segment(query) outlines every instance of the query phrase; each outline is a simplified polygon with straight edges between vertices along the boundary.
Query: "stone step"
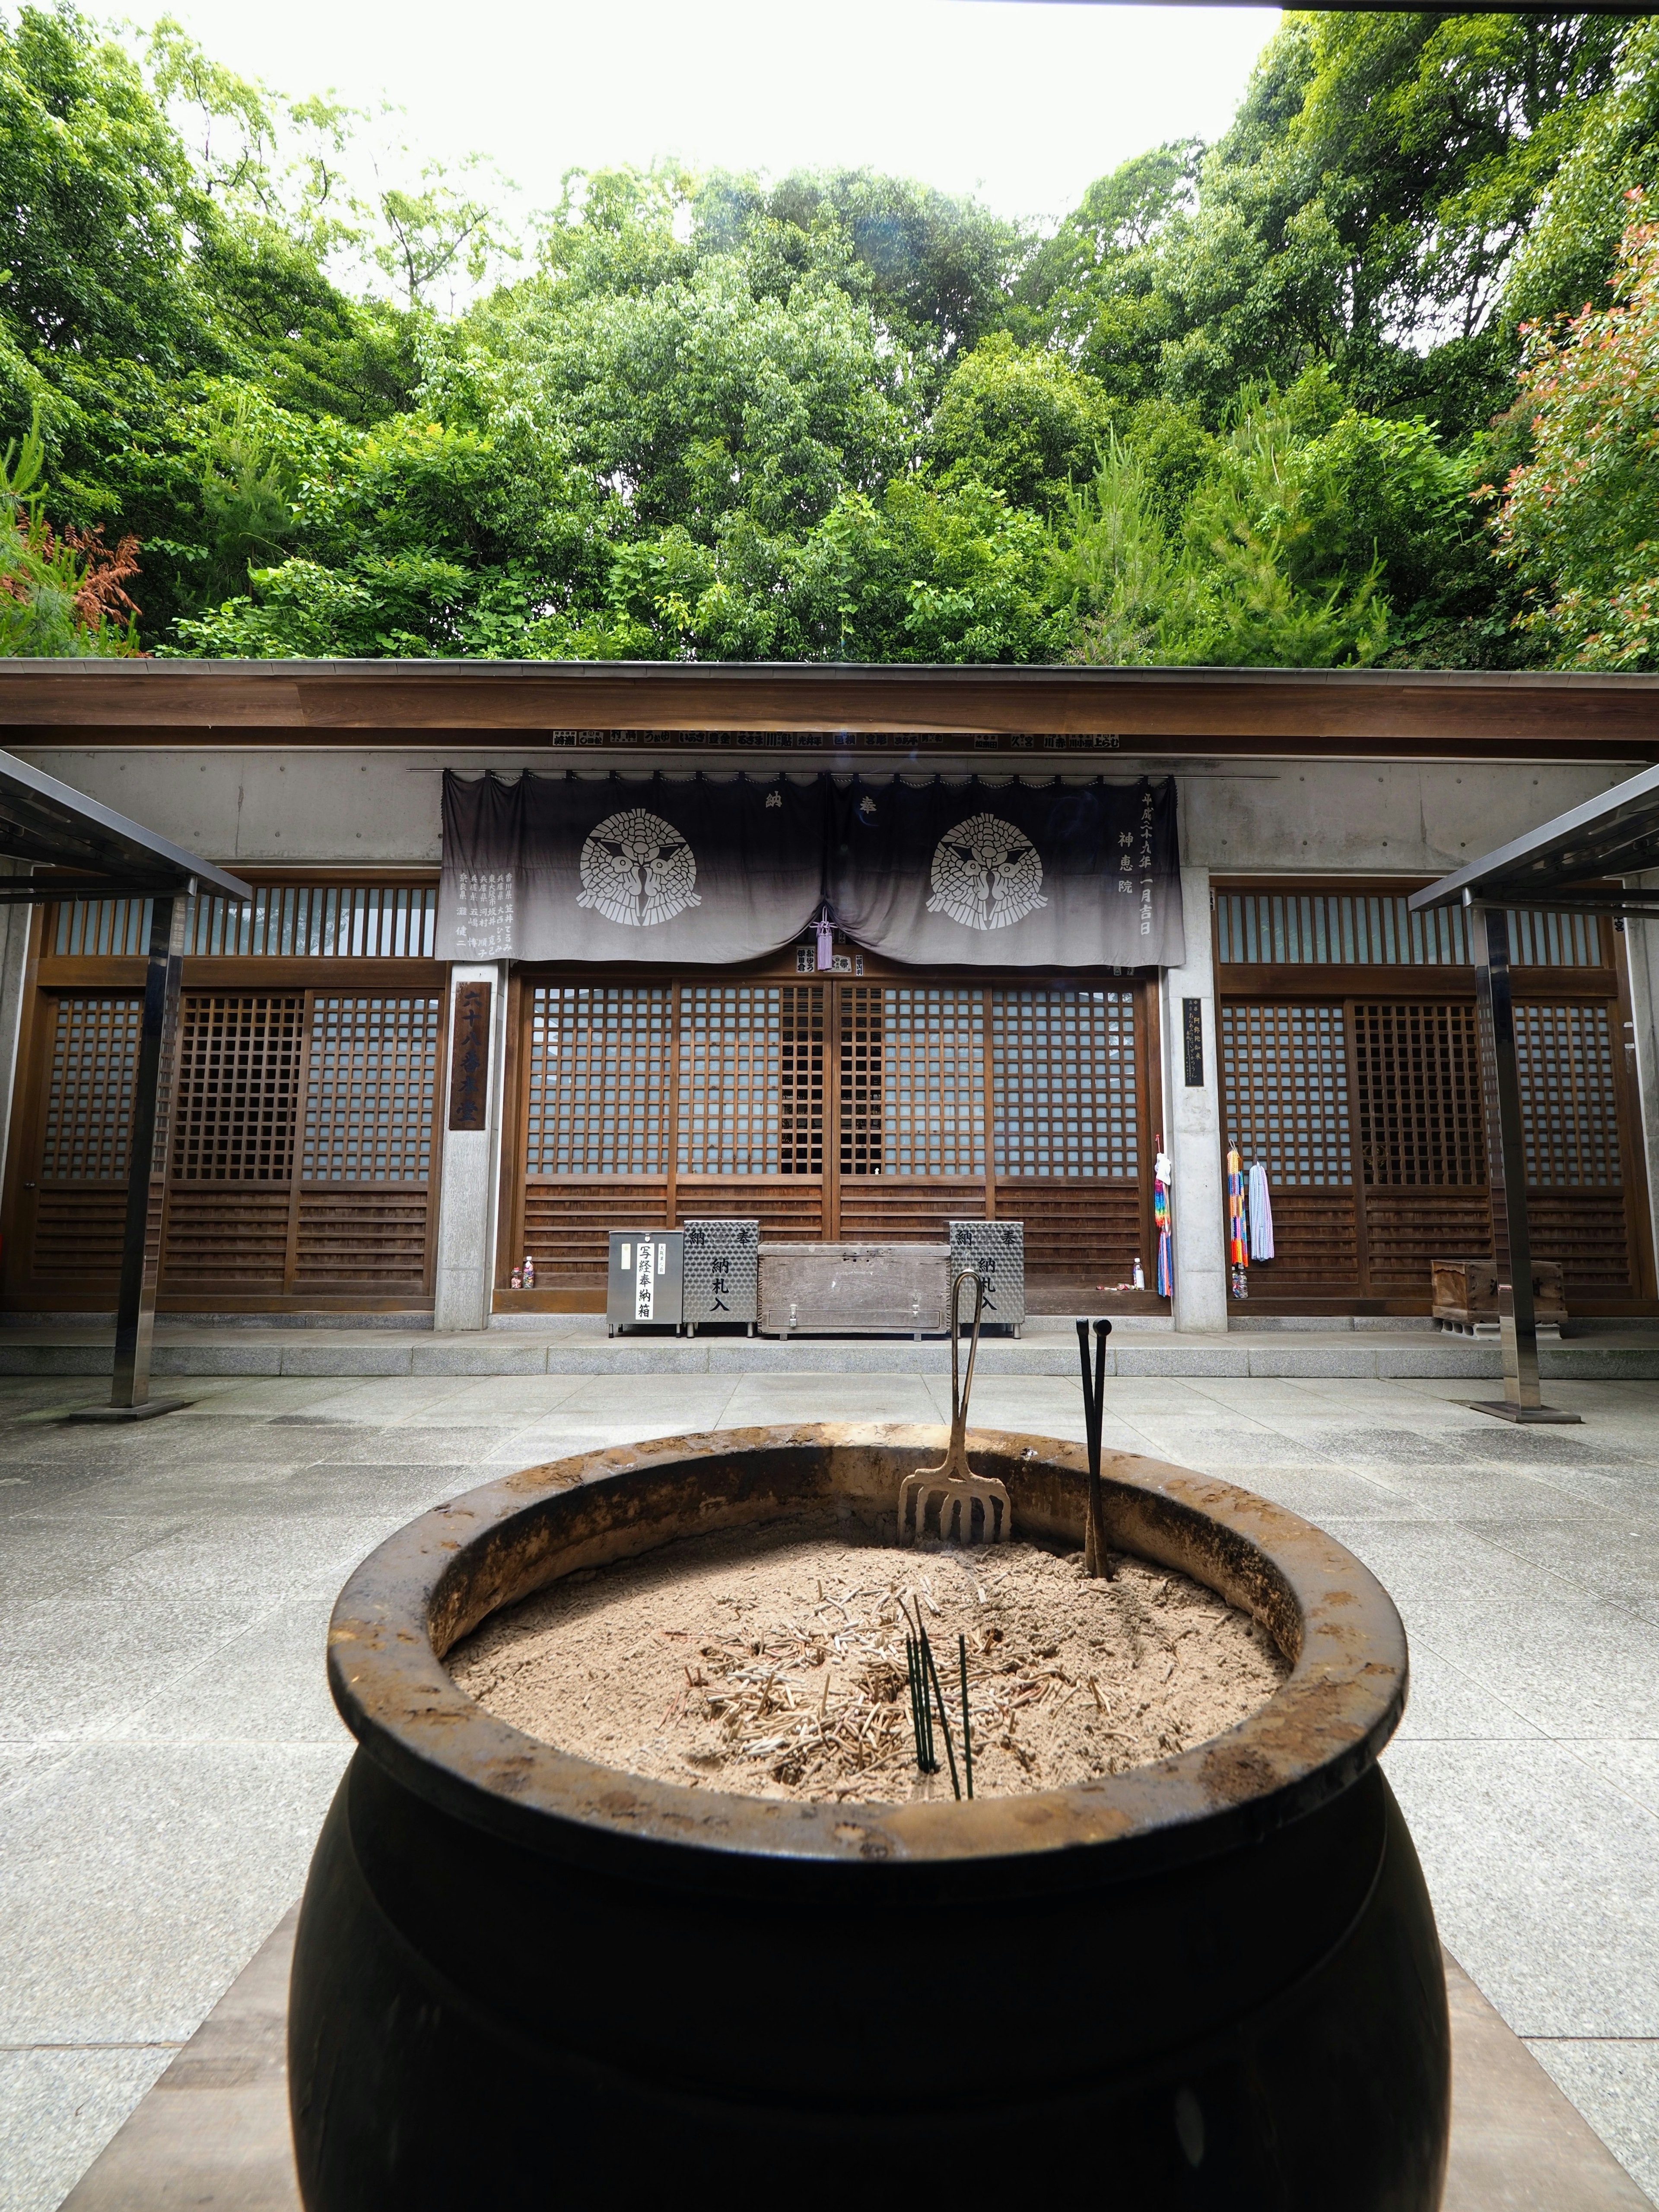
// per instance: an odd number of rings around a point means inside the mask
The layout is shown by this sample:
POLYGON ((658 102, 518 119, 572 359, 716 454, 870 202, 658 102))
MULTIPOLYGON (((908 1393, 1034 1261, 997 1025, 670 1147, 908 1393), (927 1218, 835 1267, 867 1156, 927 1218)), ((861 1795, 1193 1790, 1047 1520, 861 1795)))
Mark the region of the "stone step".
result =
MULTIPOLYGON (((949 1374, 951 1349, 946 1342, 864 1338, 765 1340, 737 1336, 686 1338, 491 1331, 453 1335, 420 1332, 252 1329, 184 1331, 161 1328, 156 1332, 152 1369, 155 1377, 459 1376, 847 1373, 949 1374)), ((1498 1380, 1500 1351, 1496 1342, 1414 1334, 1335 1333, 1325 1334, 1115 1338, 1107 1347, 1107 1373, 1119 1376, 1498 1380)), ((0 1331, 0 1376, 100 1376, 112 1371, 112 1345, 100 1331, 0 1331)), ((1545 1381, 1659 1380, 1659 1342, 1634 1338, 1574 1341, 1540 1347, 1540 1370, 1545 1381)), ((1078 1379, 1076 1340, 1054 1330, 981 1343, 979 1373, 1078 1379)))

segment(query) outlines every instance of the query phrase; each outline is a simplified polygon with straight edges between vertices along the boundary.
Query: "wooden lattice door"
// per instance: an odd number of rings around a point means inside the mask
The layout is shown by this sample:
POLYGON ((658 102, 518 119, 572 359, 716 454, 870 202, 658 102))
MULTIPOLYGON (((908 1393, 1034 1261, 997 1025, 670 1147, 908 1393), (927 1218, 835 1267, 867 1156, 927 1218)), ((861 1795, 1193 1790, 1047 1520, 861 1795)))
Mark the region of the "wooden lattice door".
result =
POLYGON ((1351 1009, 1363 1193, 1364 1289, 1381 1297, 1424 1296, 1434 1257, 1479 1255, 1491 1250, 1491 1224, 1476 1017, 1471 1000, 1353 1000, 1351 1009))
POLYGON ((843 982, 836 987, 838 1007, 835 1231, 845 1241, 942 1241, 953 1216, 978 1217, 986 1209, 987 1115, 984 993, 974 987, 843 982))
POLYGON ((440 1000, 435 994, 186 993, 182 1002, 179 1103, 163 1242, 161 1293, 171 1303, 258 1298, 307 1303, 352 1298, 396 1302, 429 1296, 440 1000))
POLYGON ((525 1036, 524 1201, 518 1241, 533 1254, 544 1292, 603 1280, 606 1235, 613 1224, 656 1228, 667 1223, 673 994, 667 984, 539 984, 528 992, 525 1036))
POLYGON ((285 1294, 295 1146, 305 1024, 305 994, 185 993, 180 1005, 179 1071, 161 1261, 161 1291, 170 1294, 189 1287, 206 1297, 285 1294))
POLYGON ((1342 1004, 1257 1001, 1221 1004, 1219 1036, 1224 1143, 1236 1143, 1245 1162, 1261 1161, 1272 1188, 1278 1258, 1273 1266, 1275 1291, 1311 1295, 1352 1293, 1361 1279, 1359 1210, 1355 1183, 1348 1054, 1349 1017, 1342 1004))
POLYGON ((1151 1259, 1147 1154, 1148 1076, 1139 988, 936 982, 904 975, 779 977, 700 974, 671 981, 529 982, 521 991, 523 1196, 510 1257, 532 1253, 538 1301, 592 1298, 603 1285, 608 1230, 663 1225, 707 1214, 757 1216, 768 1241, 943 1241, 950 1218, 997 1212, 1025 1220, 1028 1276, 1074 1294, 1127 1279, 1136 1255, 1151 1259))
POLYGON ((61 995, 43 1006, 46 1066, 32 1172, 23 1177, 19 1227, 29 1287, 41 1298, 73 1294, 89 1281, 112 1285, 118 1276, 125 1212, 130 1118, 142 1017, 142 999, 136 994, 91 993, 61 995))
POLYGON ((824 1234, 834 1093, 830 1051, 831 990, 824 983, 699 978, 678 986, 673 1032, 676 1114, 668 1202, 675 1219, 726 1214, 757 1218, 768 1240, 808 1241, 824 1234))
POLYGON ((1567 1300, 1628 1297, 1641 1280, 1635 1257, 1644 1230, 1627 1168, 1629 1145, 1620 1128, 1628 1109, 1620 1083, 1615 1006, 1607 1001, 1534 998, 1516 1002, 1516 1027, 1533 1251, 1562 1263, 1567 1300))
MULTIPOLYGON (((1260 1158, 1269 1173, 1277 1257, 1251 1274, 1252 1297, 1370 1301, 1401 1310, 1425 1306, 1432 1259, 1490 1255, 1492 1238, 1476 1012, 1472 995, 1422 994, 1319 1002, 1265 999, 1222 1002, 1220 1024, 1224 1140, 1237 1140, 1246 1164, 1260 1158)), ((1568 1299, 1628 1299, 1639 1291, 1637 1223, 1626 1180, 1613 1001, 1517 996, 1516 1018, 1534 1253, 1565 1265, 1568 1299)))
MULTIPOLYGON (((159 1296, 173 1310, 425 1302, 431 1295, 441 999, 437 993, 327 993, 301 990, 185 992, 181 998, 176 1108, 170 1144, 159 1296)), ((129 1120, 142 1000, 136 994, 64 994, 44 1002, 44 1079, 32 1129, 21 1133, 33 1166, 22 1178, 20 1228, 25 1258, 11 1280, 25 1297, 113 1296, 125 1216, 129 1120)))
POLYGON ((989 1081, 996 1211, 1024 1220, 1028 1273, 1035 1279, 1093 1286, 1129 1280, 1134 1258, 1142 1258, 1148 1282, 1153 1276, 1147 1182, 1149 1100, 1139 995, 1133 989, 1030 986, 991 990, 989 999, 989 1081))
POLYGON ((289 1249, 289 1286, 295 1295, 331 1298, 370 1295, 389 1299, 430 1296, 435 1230, 436 1108, 442 1006, 437 994, 312 994, 299 1155, 289 1249))

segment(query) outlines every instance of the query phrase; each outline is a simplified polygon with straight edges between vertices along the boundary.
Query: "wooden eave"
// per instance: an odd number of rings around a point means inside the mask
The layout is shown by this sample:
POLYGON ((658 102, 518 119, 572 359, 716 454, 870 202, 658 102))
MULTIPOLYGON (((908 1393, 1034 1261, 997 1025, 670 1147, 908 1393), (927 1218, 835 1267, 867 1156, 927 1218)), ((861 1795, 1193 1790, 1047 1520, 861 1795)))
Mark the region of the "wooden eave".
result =
POLYGON ((1044 738, 1182 754, 1659 759, 1659 677, 1567 673, 787 665, 442 661, 11 661, 0 663, 0 720, 9 744, 206 744, 404 746, 416 744, 523 750, 592 743, 738 739, 749 752, 770 732, 784 744, 869 734, 1042 748, 1044 738))

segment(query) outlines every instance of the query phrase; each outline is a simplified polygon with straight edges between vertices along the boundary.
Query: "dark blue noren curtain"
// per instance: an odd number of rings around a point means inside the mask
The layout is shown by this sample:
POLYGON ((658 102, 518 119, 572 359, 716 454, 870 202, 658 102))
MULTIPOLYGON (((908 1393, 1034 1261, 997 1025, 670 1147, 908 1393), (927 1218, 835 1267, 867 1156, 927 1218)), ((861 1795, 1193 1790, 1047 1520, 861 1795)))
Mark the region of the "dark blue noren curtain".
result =
POLYGON ((582 775, 445 777, 438 950, 441 958, 727 964, 767 954, 798 939, 824 906, 854 944, 916 964, 1100 968, 1179 965, 1184 954, 1174 781, 998 778, 582 775))

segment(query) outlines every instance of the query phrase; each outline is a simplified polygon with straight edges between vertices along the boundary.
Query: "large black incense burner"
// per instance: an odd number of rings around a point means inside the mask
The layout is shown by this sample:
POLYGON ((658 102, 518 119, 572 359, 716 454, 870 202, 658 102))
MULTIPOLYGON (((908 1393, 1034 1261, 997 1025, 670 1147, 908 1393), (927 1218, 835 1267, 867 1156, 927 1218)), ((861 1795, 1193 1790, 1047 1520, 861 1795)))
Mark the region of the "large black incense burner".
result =
MULTIPOLYGON (((472 1492, 400 1531, 352 1577, 333 1614, 329 1664, 334 1698, 360 1745, 321 1834, 300 1919, 290 2014, 291 2102, 301 2186, 309 2212, 726 2203, 805 2205, 1052 2203, 1081 2187, 1109 2206, 1429 2212, 1439 2203, 1449 2122, 1449 2028, 1435 1925, 1410 1836, 1376 1762, 1406 1699, 1406 1638, 1388 1595, 1349 1553, 1306 1522, 1243 1491, 1145 1459, 1106 1455, 1104 1510, 1112 1545, 1191 1575, 1252 1612, 1294 1662, 1288 1680, 1242 1725, 1155 1765, 1044 1795, 866 1808, 763 1801, 636 1779, 531 1741, 475 1704, 451 1681, 441 1655, 486 1616, 570 1571, 646 1552, 684 1534, 806 1512, 890 1527, 900 1479, 938 1449, 935 1431, 814 1426, 687 1437, 533 1468, 472 1492)), ((1022 1534, 1080 1543, 1086 1478, 1083 1452, 1037 1437, 979 1433, 975 1464, 1006 1484, 1022 1534)))

